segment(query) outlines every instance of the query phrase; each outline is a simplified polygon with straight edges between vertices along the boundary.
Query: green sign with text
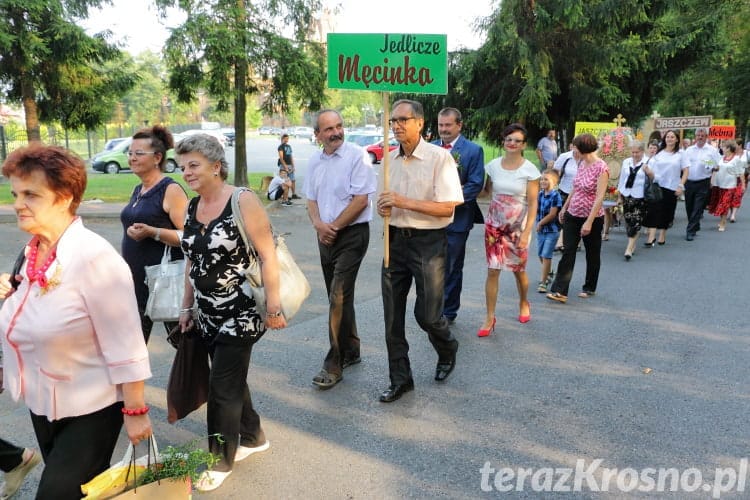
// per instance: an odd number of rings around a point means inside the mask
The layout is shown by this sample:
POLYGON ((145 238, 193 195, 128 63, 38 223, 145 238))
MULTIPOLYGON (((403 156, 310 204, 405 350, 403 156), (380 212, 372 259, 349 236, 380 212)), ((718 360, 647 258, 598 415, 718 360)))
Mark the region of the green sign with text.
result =
POLYGON ((327 36, 328 46, 328 88, 436 94, 447 94, 447 35, 429 34, 348 34, 332 33, 327 36))

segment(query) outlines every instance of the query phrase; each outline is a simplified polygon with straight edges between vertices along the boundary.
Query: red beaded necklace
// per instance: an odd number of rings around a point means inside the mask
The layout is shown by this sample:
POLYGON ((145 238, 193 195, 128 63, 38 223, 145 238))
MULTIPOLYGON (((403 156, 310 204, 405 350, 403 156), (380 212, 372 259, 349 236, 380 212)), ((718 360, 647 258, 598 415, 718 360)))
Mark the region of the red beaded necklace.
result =
POLYGON ((31 241, 29 253, 27 260, 27 267, 26 269, 30 284, 37 280, 40 287, 44 289, 48 286, 48 281, 46 275, 46 273, 56 258, 56 250, 54 247, 44 264, 40 268, 35 270, 37 259, 39 243, 38 239, 35 241, 31 241))

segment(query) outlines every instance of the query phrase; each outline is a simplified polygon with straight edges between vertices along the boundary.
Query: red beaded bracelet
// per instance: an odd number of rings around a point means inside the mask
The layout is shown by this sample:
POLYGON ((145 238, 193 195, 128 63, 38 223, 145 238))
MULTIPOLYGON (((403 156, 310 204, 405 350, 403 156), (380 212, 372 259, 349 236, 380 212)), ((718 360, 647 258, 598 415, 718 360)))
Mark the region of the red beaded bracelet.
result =
POLYGON ((127 409, 123 407, 121 411, 124 415, 131 416, 136 416, 143 415, 148 413, 150 408, 147 406, 142 407, 144 408, 132 409, 127 409))

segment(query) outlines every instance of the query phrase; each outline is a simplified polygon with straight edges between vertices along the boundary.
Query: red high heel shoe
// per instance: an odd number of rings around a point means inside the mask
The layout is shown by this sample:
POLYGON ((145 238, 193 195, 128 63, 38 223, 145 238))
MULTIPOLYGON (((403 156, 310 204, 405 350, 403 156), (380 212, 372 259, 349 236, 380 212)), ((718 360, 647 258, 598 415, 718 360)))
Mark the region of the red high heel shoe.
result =
POLYGON ((529 307, 529 314, 527 315, 523 315, 519 314, 518 317, 518 321, 523 324, 528 323, 531 319, 531 307, 530 303, 527 302, 529 307))
POLYGON ((489 328, 487 329, 482 329, 480 328, 477 333, 478 338, 479 337, 485 337, 489 336, 492 332, 494 332, 496 321, 496 319, 493 315, 493 319, 491 324, 489 328))

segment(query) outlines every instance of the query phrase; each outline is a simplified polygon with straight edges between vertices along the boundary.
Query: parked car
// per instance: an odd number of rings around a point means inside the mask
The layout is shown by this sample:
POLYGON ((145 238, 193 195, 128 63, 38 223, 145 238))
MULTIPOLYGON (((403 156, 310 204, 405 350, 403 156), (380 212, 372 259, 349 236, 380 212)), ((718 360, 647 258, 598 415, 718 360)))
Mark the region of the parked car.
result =
POLYGON ((236 133, 234 128, 221 128, 220 131, 225 137, 226 139, 226 145, 229 146, 233 147, 235 142, 235 137, 236 133))
POLYGON ((259 136, 260 135, 274 135, 276 132, 274 127, 267 126, 263 126, 258 129, 259 136))
POLYGON ((314 131, 312 127, 302 126, 295 126, 290 129, 287 133, 292 137, 299 138, 304 138, 310 140, 314 140, 314 131))
MULTIPOLYGON (((367 151, 373 164, 378 163, 382 160, 384 153, 384 141, 382 138, 379 142, 370 145, 366 147, 366 151, 367 151)), ((393 137, 389 139, 389 151, 396 149, 399 145, 398 141, 393 137)))
POLYGON ((352 142, 360 146, 365 147, 383 140, 383 136, 381 134, 363 133, 350 133, 352 134, 345 133, 345 141, 352 142))
POLYGON ((181 135, 186 136, 198 134, 205 134, 210 135, 217 138, 217 139, 223 148, 227 146, 227 137, 218 129, 214 130, 198 129, 192 129, 185 131, 181 132, 181 135))
MULTIPOLYGON (((116 174, 122 171, 130 171, 128 160, 128 153, 132 140, 131 138, 125 138, 108 151, 106 150, 99 153, 94 156, 91 161, 91 166, 93 170, 110 174, 116 174)), ((175 157, 174 149, 167 150, 166 172, 171 173, 175 172, 177 168, 177 164, 175 157)), ((175 134, 175 143, 178 142, 178 136, 175 134)))
POLYGON ((116 146, 124 141, 128 140, 131 138, 129 137, 122 137, 118 138, 115 138, 111 139, 106 142, 104 147, 104 151, 111 151, 116 146))

